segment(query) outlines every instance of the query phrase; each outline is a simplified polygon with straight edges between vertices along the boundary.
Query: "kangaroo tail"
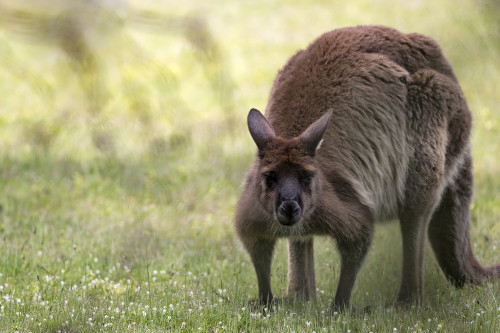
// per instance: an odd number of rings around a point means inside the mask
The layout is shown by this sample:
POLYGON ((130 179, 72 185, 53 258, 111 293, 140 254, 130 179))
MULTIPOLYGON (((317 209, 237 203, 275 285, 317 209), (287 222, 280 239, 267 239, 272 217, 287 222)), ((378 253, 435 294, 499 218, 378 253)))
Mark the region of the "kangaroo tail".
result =
POLYGON ((428 230, 429 239, 439 264, 445 275, 455 286, 460 287, 467 283, 477 284, 489 279, 500 277, 500 265, 487 266, 482 266, 477 260, 474 255, 471 247, 469 226, 470 224, 470 206, 472 195, 472 190, 473 180, 471 171, 472 165, 471 159, 468 155, 465 160, 460 166, 457 174, 454 179, 445 190, 441 201, 430 222, 428 230))

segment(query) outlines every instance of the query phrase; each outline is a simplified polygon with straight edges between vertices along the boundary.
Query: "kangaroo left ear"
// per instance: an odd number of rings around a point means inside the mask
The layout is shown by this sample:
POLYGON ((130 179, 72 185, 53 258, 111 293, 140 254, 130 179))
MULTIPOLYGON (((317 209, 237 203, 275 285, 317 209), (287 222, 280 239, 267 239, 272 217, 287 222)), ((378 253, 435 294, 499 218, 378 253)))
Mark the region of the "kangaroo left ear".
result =
POLYGON ((261 112, 256 109, 251 109, 248 115, 247 120, 248 127, 251 135, 259 150, 262 151, 268 143, 275 139, 275 135, 274 130, 270 124, 261 112))
POLYGON ((315 155, 316 151, 320 146, 329 121, 332 115, 333 111, 331 109, 326 113, 319 119, 311 125, 299 136, 299 140, 305 147, 309 153, 313 156, 315 155))

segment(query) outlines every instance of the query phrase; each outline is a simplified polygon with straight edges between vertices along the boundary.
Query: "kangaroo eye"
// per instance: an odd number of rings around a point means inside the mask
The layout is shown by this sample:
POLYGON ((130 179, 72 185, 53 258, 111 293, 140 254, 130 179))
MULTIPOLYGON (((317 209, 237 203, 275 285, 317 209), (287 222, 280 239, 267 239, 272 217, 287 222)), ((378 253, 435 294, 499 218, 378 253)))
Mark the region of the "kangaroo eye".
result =
POLYGON ((266 186, 269 189, 273 187, 277 182, 277 176, 273 173, 265 173, 262 175, 266 186))
POLYGON ((307 186, 311 185, 311 184, 313 180, 314 175, 310 174, 307 174, 303 176, 302 180, 303 184, 307 186))

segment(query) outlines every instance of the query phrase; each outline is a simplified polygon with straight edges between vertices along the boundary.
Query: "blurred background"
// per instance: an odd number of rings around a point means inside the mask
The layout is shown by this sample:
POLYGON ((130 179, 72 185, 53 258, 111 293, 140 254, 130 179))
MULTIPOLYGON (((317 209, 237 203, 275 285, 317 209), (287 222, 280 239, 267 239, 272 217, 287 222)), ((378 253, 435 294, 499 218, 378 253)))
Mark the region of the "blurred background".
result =
MULTIPOLYGON (((418 32, 437 38, 454 68, 475 117, 473 148, 480 195, 500 179, 499 153, 500 145, 500 6, 498 0, 405 0, 251 1, 217 0, 213 1, 39 0, 0 1, 0 152, 2 223, 0 227, 6 251, 15 254, 28 242, 33 250, 56 255, 79 248, 100 250, 132 262, 136 249, 158 243, 158 257, 171 243, 209 237, 234 243, 231 219, 244 175, 252 160, 255 148, 246 128, 246 116, 249 108, 265 109, 274 76, 289 57, 324 32, 340 27, 367 24, 388 25, 407 33, 418 32)), ((492 204, 486 208, 498 211, 500 205, 492 204)), ((489 231, 494 220, 483 228, 489 231)), ((16 265, 6 267, 15 271, 16 265)))
POLYGON ((419 32, 433 36, 439 41, 455 69, 476 113, 497 111, 477 100, 488 100, 499 92, 493 79, 499 78, 500 4, 493 0, 469 0, 457 5, 452 1, 354 1, 347 3, 340 1, 215 1, 207 4, 200 1, 50 0, 22 1, 3 1, 0 5, 0 82, 3 92, 0 119, 1 151, 19 155, 40 152, 64 158, 68 157, 85 160, 105 155, 123 158, 137 158, 145 154, 164 154, 180 148, 187 154, 198 139, 218 140, 222 136, 235 134, 239 141, 247 110, 252 107, 264 109, 273 77, 289 56, 322 33, 338 27, 362 24, 385 24, 407 32, 419 32))

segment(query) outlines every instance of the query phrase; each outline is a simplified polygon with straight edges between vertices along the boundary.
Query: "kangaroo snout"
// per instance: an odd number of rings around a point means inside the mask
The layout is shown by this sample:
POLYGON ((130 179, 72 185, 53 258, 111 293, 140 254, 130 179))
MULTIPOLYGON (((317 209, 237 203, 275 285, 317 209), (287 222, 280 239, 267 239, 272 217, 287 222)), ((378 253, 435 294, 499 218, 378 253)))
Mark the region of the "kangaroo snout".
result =
POLYGON ((283 225, 288 226, 292 226, 300 220, 302 210, 300 206, 297 201, 292 200, 282 201, 277 210, 277 217, 279 222, 283 225))

